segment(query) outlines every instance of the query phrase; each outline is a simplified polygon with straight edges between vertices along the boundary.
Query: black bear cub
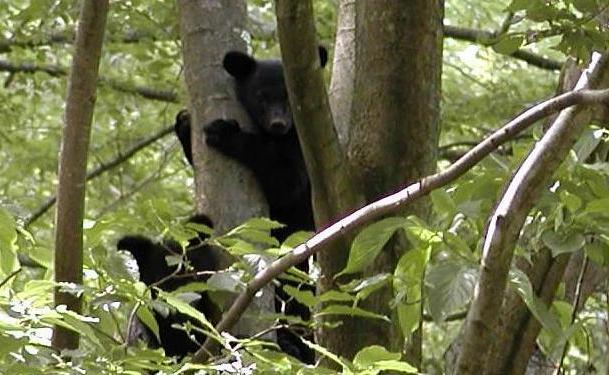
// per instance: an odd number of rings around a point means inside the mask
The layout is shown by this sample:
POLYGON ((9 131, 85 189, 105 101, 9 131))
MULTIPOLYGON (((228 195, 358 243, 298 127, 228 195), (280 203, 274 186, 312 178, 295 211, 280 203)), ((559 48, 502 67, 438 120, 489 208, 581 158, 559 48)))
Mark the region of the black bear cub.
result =
MULTIPOLYGON (((138 265, 141 281, 148 286, 153 285, 164 291, 174 291, 179 287, 195 281, 206 281, 210 274, 197 274, 197 272, 217 270, 219 263, 217 250, 204 242, 207 236, 200 232, 197 237, 193 238, 184 252, 178 243, 169 239, 161 242, 155 242, 143 236, 137 235, 130 235, 122 237, 117 244, 117 249, 130 252, 138 265), (186 262, 193 268, 187 271, 183 265, 169 265, 166 256, 182 256, 184 254, 186 262)), ((200 332, 193 332, 194 340, 183 330, 171 327, 175 324, 184 324, 189 318, 177 312, 161 312, 154 310, 154 315, 159 327, 160 343, 150 330, 141 322, 137 320, 129 327, 128 338, 128 343, 133 343, 138 340, 142 340, 150 347, 162 347, 167 355, 182 357, 197 350, 205 338, 200 332)), ((191 303, 194 308, 203 313, 212 324, 218 322, 220 315, 220 311, 206 293, 201 293, 199 298, 191 303)), ((212 222, 204 215, 198 215, 191 218, 189 222, 206 225, 211 228, 212 222)), ((157 294, 153 288, 153 297, 157 294)))
MULTIPOLYGON (((254 126, 255 132, 244 132, 237 121, 233 119, 215 119, 204 126, 206 143, 226 156, 234 159, 251 170, 261 186, 269 207, 270 218, 287 225, 273 233, 281 242, 291 234, 300 230, 314 231, 314 225, 310 185, 300 144, 292 118, 284 76, 282 63, 277 60, 258 60, 244 53, 233 51, 227 53, 223 60, 223 67, 234 80, 235 92, 238 100, 248 113, 254 126)), ((284 351, 308 363, 314 362, 314 354, 291 331, 281 330, 278 333, 278 342, 284 351)), ((187 160, 192 164, 192 157, 190 133, 190 117, 187 111, 181 111, 176 118, 175 131, 182 145, 187 160)), ((286 314, 299 316, 304 319, 309 319, 310 313, 307 308, 294 302, 287 303, 286 314)), ((325 67, 328 57, 325 47, 319 47, 320 65, 325 67)), ((286 297, 282 290, 277 290, 280 298, 286 297)), ((306 263, 298 267, 306 271, 306 263)))

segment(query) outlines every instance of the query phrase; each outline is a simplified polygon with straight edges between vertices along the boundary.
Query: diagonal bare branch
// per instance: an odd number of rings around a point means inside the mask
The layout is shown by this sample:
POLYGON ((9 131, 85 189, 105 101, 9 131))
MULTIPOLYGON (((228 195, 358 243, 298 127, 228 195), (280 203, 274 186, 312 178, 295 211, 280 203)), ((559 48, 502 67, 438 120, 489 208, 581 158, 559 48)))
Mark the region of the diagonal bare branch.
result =
MULTIPOLYGON (((569 92, 547 100, 525 111, 489 136, 444 171, 425 177, 394 194, 388 196, 359 209, 328 227, 294 249, 283 257, 275 261, 267 268, 255 275, 225 314, 216 327, 218 332, 228 331, 238 320, 259 290, 289 268, 298 264, 317 252, 328 247, 330 243, 351 233, 362 225, 389 214, 399 211, 419 198, 456 180, 467 172, 489 154, 521 132, 536 122, 563 109, 579 104, 609 104, 609 89, 605 90, 585 90, 569 92)), ((212 351, 215 343, 207 339, 204 345, 193 358, 193 362, 205 362, 208 358, 208 353, 212 351)))

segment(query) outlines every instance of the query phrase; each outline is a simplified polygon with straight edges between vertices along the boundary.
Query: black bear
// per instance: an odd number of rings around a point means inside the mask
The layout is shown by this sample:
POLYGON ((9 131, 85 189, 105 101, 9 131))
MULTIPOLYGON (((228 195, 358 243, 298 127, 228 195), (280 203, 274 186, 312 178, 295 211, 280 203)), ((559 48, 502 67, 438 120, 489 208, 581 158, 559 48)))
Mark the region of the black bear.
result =
MULTIPOLYGON (((263 191, 269 207, 270 218, 286 225, 272 233, 282 242, 291 234, 300 230, 314 231, 314 225, 310 185, 299 140, 295 128, 289 104, 282 63, 277 60, 258 60, 244 53, 233 51, 227 53, 223 60, 223 68, 233 77, 235 91, 237 98, 249 115, 256 131, 252 132, 244 132, 235 119, 216 119, 205 125, 204 130, 207 144, 227 156, 234 159, 252 170, 263 191)), ((314 353, 288 330, 279 330, 278 335, 278 342, 284 351, 308 363, 314 362, 314 353)), ((187 111, 182 111, 176 116, 175 131, 182 145, 187 160, 192 164, 192 156, 190 134, 190 117, 187 111)), ((290 315, 296 315, 306 320, 310 318, 310 313, 307 308, 294 302, 289 302, 285 312, 290 315)), ((328 60, 327 50, 323 47, 318 48, 320 63, 323 68, 328 60)), ((280 298, 286 297, 280 289, 278 293, 280 298)), ((306 270, 306 263, 298 267, 306 270)))
MULTIPOLYGON (((117 249, 127 251, 131 253, 138 266, 141 281, 148 286, 153 285, 164 291, 174 291, 179 287, 195 281, 205 281, 209 278, 209 274, 201 274, 201 271, 210 271, 217 270, 219 263, 217 249, 213 248, 205 242, 207 235, 199 232, 198 236, 191 239, 184 253, 177 242, 170 240, 155 242, 143 236, 137 235, 130 235, 122 237, 117 243, 117 249), (181 256, 185 255, 182 264, 168 265, 167 256, 181 256), (189 264, 192 269, 186 270, 184 264, 189 264)), ((184 324, 189 318, 177 312, 161 312, 154 310, 154 315, 159 327, 160 343, 148 328, 136 319, 129 328, 128 337, 128 343, 133 343, 137 340, 141 340, 151 347, 163 347, 167 355, 182 357, 197 350, 206 338, 201 333, 193 330, 194 341, 183 329, 172 328, 172 324, 184 324)), ((199 298, 191 302, 192 306, 205 315, 208 320, 214 324, 219 320, 221 312, 217 306, 212 302, 207 293, 201 293, 199 298)), ((189 222, 206 225, 211 228, 212 222, 204 215, 196 215, 189 222)), ((153 297, 157 295, 152 289, 153 297)))

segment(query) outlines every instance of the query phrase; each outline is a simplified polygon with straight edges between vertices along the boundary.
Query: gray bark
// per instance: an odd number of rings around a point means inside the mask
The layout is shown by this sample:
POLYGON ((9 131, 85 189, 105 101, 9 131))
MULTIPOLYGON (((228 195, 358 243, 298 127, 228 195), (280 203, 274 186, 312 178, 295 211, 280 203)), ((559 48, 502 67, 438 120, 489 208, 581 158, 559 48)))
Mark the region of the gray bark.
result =
MULTIPOLYGON (((243 35, 245 31, 246 9, 245 1, 237 0, 203 0, 199 1, 179 0, 178 4, 185 71, 185 80, 189 96, 189 109, 192 121, 191 134, 195 172, 195 199, 197 211, 208 215, 213 222, 215 231, 221 233, 255 216, 268 216, 265 200, 251 172, 246 168, 214 151, 205 144, 202 129, 204 125, 217 118, 236 119, 246 129, 251 127, 251 123, 246 113, 235 97, 231 79, 222 66, 222 58, 230 50, 246 50, 246 44, 243 35)), ((270 285, 252 305, 245 316, 231 332, 237 335, 250 336, 266 328, 258 318, 261 312, 274 312, 274 291, 270 285)), ((225 260, 221 267, 229 266, 233 260, 225 254, 221 254, 225 260)))

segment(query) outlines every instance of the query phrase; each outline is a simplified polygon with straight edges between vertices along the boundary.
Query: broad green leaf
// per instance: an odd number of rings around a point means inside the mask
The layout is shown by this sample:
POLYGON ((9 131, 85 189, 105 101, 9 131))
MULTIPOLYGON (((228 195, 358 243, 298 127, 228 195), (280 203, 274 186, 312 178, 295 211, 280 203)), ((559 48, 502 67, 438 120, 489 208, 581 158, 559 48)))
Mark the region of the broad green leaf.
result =
POLYGON ((159 297, 166 301, 170 306, 174 307, 177 311, 194 319, 203 325, 209 332, 214 333, 217 337, 217 333, 213 326, 201 312, 187 303, 169 293, 159 290, 159 297))
POLYGON ((469 303, 473 296, 474 289, 478 278, 478 270, 476 266, 460 262, 450 261, 443 261, 428 268, 425 277, 426 290, 428 301, 429 311, 435 322, 441 322, 450 314, 461 308, 469 303))
POLYGON ((585 247, 586 254, 590 259, 596 263, 601 266, 605 266, 609 264, 609 247, 607 243, 603 241, 594 241, 585 247))
POLYGON ((421 303, 423 280, 425 269, 431 253, 431 247, 430 246, 420 249, 414 249, 407 252, 400 258, 394 272, 393 287, 396 303, 397 301, 397 309, 400 326, 405 337, 408 337, 418 326, 421 316, 421 303))
POLYGON ((598 199, 591 201, 587 204, 585 209, 584 212, 587 213, 598 213, 605 214, 609 213, 609 198, 601 198, 603 199, 598 199))
POLYGON ((354 298, 351 294, 345 292, 341 292, 337 290, 330 290, 330 291, 323 293, 320 297, 319 295, 319 300, 322 302, 338 301, 339 302, 350 302, 355 300, 355 296, 354 298))
POLYGON ((563 203, 566 208, 572 213, 576 212, 582 205, 582 199, 576 195, 564 190, 561 190, 559 195, 561 203, 563 203))
POLYGON ((97 332, 89 324, 99 324, 99 318, 88 317, 81 315, 69 310, 64 306, 58 306, 55 311, 49 313, 41 317, 41 320, 48 323, 58 325, 76 332, 93 343, 99 348, 103 348, 103 344, 97 336, 97 332))
POLYGON ((140 306, 136 312, 137 316, 142 323, 152 331, 156 338, 160 341, 159 327, 156 319, 150 310, 145 306, 140 306))
POLYGON ((299 302, 309 307, 312 307, 316 305, 317 301, 316 297, 313 295, 312 291, 308 290, 301 290, 291 285, 282 285, 282 289, 291 297, 295 298, 299 302))
POLYGON ((548 230, 542 234, 542 241, 552 251, 552 255, 555 256, 565 253, 569 253, 574 252, 582 248, 586 243, 585 238, 581 233, 575 232, 570 232, 560 233, 548 230))
POLYGON ((354 365, 359 368, 364 369, 375 364, 377 361, 386 360, 399 360, 401 356, 400 353, 395 353, 387 351, 384 347, 377 345, 372 345, 374 346, 369 346, 362 349, 356 354, 353 360, 354 365))
POLYGON ((542 325, 548 331, 555 335, 560 335, 562 331, 560 324, 556 317, 550 311, 543 301, 538 298, 533 291, 532 287, 528 278, 525 273, 518 269, 514 269, 509 272, 510 283, 516 290, 534 316, 542 325))
POLYGON ((394 371, 406 373, 419 373, 418 369, 406 362, 394 360, 384 360, 376 363, 374 367, 381 371, 394 371))
POLYGON ((361 308, 344 305, 339 305, 335 304, 324 307, 322 310, 315 314, 316 316, 335 315, 360 316, 361 317, 379 319, 384 320, 388 322, 390 321, 386 316, 362 309, 361 308))
POLYGON ((405 362, 400 361, 401 354, 387 351, 384 347, 375 345, 362 348, 355 356, 353 362, 354 366, 359 370, 367 370, 366 374, 377 374, 382 371, 395 371, 409 373, 418 373, 417 369, 405 362))
POLYGON ((509 55, 517 51, 520 47, 524 41, 524 37, 519 35, 509 35, 504 37, 497 42, 492 47, 495 51, 502 54, 509 55))
MULTIPOLYGON (((341 366, 344 369, 348 369, 349 367, 348 363, 343 359, 337 355, 329 351, 329 350, 318 344, 316 344, 301 337, 302 342, 310 348, 341 366)), ((347 372, 348 375, 351 372, 347 372)))
POLYGON ((435 212, 444 216, 448 217, 452 217, 456 211, 456 206, 453 200, 449 194, 443 189, 437 189, 432 191, 430 195, 435 212))
POLYGON ((403 227, 407 224, 407 219, 400 217, 390 217, 377 222, 370 225, 361 231, 356 237, 353 242, 346 267, 339 273, 335 276, 352 273, 360 272, 373 262, 384 246, 398 229, 403 227))

